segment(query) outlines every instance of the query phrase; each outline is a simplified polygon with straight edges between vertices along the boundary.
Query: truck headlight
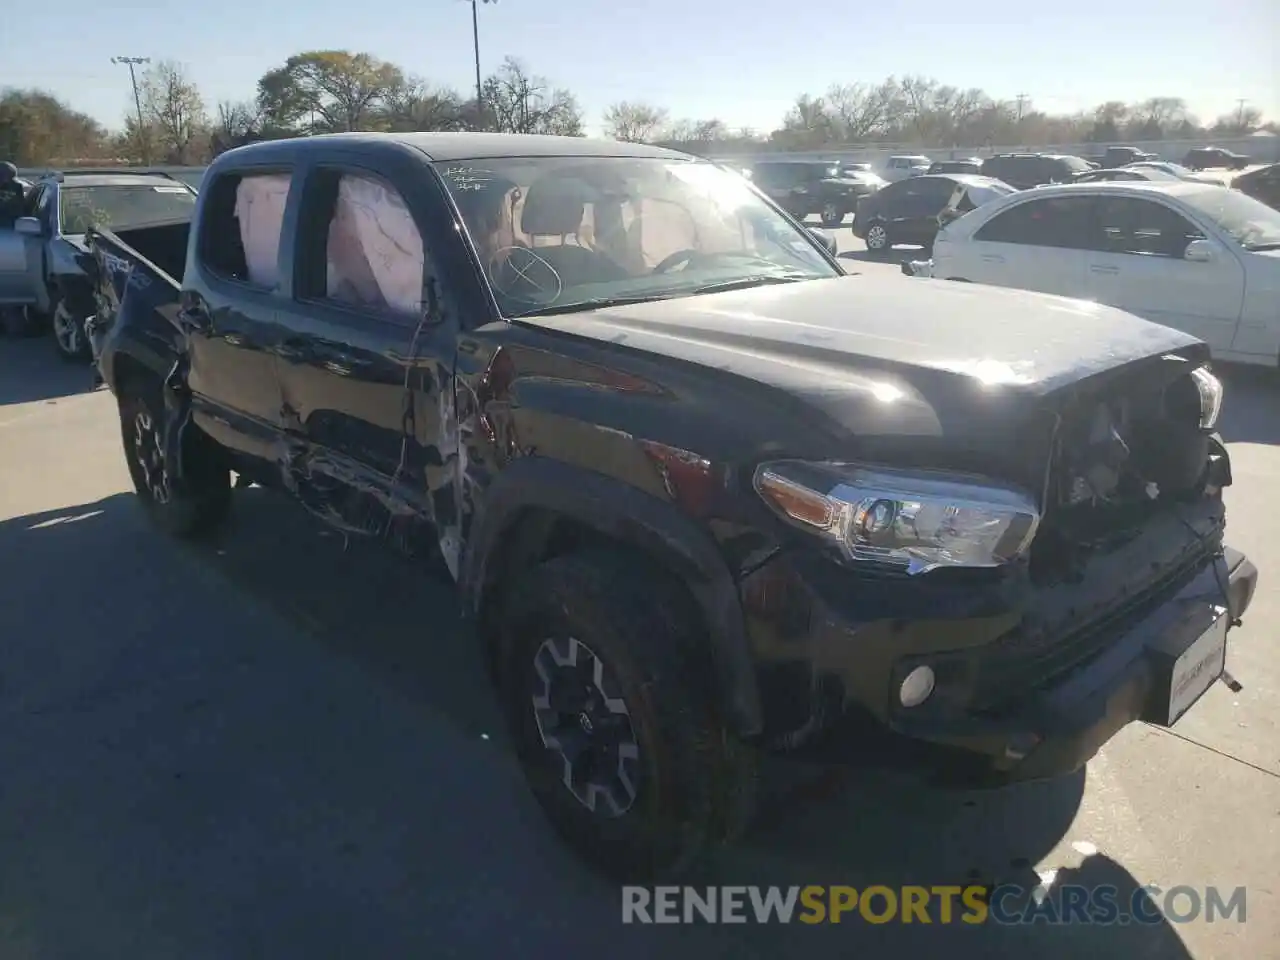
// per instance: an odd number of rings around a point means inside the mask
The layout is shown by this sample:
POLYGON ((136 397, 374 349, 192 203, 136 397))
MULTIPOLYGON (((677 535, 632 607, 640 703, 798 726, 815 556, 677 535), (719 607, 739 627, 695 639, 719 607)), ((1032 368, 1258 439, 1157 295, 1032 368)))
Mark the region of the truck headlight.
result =
POLYGON ((789 523, 825 539, 855 563, 902 568, 914 575, 942 567, 984 568, 1000 566, 1024 553, 1034 537, 1041 516, 1035 502, 1027 493, 978 478, 958 478, 940 473, 863 466, 855 464, 778 461, 761 464, 754 474, 754 488, 770 507, 789 523))
POLYGON ((1215 428, 1220 414, 1224 392, 1222 383, 1205 365, 1192 370, 1191 376, 1199 395, 1200 403, 1200 429, 1211 430, 1215 428))

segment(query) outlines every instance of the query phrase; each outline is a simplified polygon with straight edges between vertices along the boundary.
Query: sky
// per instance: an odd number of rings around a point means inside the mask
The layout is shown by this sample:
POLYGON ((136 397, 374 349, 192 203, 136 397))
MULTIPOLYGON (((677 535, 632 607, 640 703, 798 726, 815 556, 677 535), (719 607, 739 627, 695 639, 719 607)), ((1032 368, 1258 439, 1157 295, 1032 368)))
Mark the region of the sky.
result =
MULTIPOLYGON (((1217 9, 1205 0, 1121 0, 1113 4, 1034 3, 997 0, 961 4, 899 3, 790 4, 767 0, 652 0, 624 9, 585 0, 501 0, 478 8, 481 69, 488 74, 511 54, 552 83, 573 90, 585 111, 589 132, 595 132, 608 105, 627 98, 666 107, 673 119, 718 117, 734 127, 775 128, 799 93, 819 94, 833 83, 878 82, 890 75, 923 74, 962 88, 979 87, 1000 100, 1026 94, 1034 108, 1056 113, 1087 109, 1106 100, 1138 101, 1153 96, 1181 96, 1203 121, 1234 110, 1240 98, 1280 121, 1280 0, 1235 0, 1217 9)), ((180 61, 199 86, 208 104, 253 97, 257 78, 294 53, 310 49, 344 49, 371 53, 427 80, 468 92, 475 87, 470 4, 465 0, 391 0, 357 3, 328 0, 221 0, 187 5, 167 0, 61 0, 40 14, 40 29, 7 29, 0 39, 0 86, 43 87, 110 127, 119 127, 132 102, 127 67, 111 64, 111 56, 139 56, 180 61)))

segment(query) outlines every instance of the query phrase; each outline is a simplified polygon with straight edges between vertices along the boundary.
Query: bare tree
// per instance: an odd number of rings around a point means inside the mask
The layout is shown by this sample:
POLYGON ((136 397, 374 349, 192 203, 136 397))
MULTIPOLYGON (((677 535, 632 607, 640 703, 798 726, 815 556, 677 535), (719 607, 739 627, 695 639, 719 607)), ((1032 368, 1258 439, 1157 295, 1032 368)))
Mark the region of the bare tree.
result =
POLYGON ((388 88, 383 98, 383 111, 385 115, 387 128, 393 131, 414 131, 453 130, 462 129, 464 124, 462 99, 456 91, 446 88, 435 88, 421 78, 407 77, 388 88))
POLYGON ((261 112, 253 101, 222 101, 217 105, 216 114, 210 133, 210 153, 215 156, 232 148, 246 144, 260 138, 262 134, 262 121, 261 112))
POLYGON ((891 121, 890 110, 898 95, 897 84, 891 78, 875 86, 864 84, 834 85, 828 92, 825 98, 832 119, 841 139, 851 143, 861 142, 883 134, 891 121))
POLYGON ((675 143, 704 144, 722 142, 730 139, 730 128, 721 120, 717 118, 700 120, 680 120, 672 125, 668 135, 669 141, 675 143))
POLYGON ((545 78, 529 74, 522 63, 515 58, 507 57, 498 72, 486 79, 482 87, 485 112, 491 115, 494 129, 500 132, 531 134, 583 135, 582 114, 575 97, 565 89, 552 89, 545 78))
POLYGON ((1263 117, 1261 111, 1254 107, 1242 105, 1238 110, 1221 116, 1216 119, 1212 127, 1213 132, 1227 136, 1245 136, 1263 128, 1263 117))
POLYGON ((609 106, 604 115, 604 129, 607 135, 621 141, 640 142, 650 142, 660 139, 667 120, 667 110, 643 102, 622 101, 609 106))
POLYGON ((784 118, 778 139, 793 148, 803 149, 820 146, 837 138, 825 99, 804 94, 798 97, 784 118))
POLYGON ((204 157, 207 145, 208 127, 204 103, 198 88, 189 78, 184 67, 176 62, 164 60, 153 65, 142 78, 140 85, 143 118, 153 143, 157 145, 170 163, 191 163, 204 157))

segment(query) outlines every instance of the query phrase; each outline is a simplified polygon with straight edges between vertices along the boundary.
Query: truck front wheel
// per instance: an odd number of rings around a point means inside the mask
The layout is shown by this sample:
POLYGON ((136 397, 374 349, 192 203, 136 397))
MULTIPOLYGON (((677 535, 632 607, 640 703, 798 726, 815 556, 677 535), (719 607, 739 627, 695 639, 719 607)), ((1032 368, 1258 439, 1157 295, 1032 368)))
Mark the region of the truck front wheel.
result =
POLYGON ((615 878, 636 881, 677 875, 746 827, 755 800, 755 751, 730 735, 716 714, 704 637, 677 591, 644 563, 621 552, 594 550, 555 558, 531 569, 511 591, 502 619, 498 665, 501 691, 518 755, 533 794, 560 835, 588 862, 615 878))
POLYGON ((183 476, 181 480, 171 477, 164 458, 163 406, 158 383, 153 390, 145 390, 135 384, 118 399, 122 439, 128 468, 137 493, 150 517, 165 531, 177 537, 188 538, 211 532, 225 520, 230 506, 231 492, 230 471, 221 461, 209 440, 201 436, 188 438, 183 451, 183 476))

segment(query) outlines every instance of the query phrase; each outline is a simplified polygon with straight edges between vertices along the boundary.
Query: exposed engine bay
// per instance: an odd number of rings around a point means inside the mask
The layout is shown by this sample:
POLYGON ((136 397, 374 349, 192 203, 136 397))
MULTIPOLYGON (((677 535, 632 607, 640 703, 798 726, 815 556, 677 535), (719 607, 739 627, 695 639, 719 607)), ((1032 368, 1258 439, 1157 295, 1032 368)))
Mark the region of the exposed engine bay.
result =
POLYGON ((1054 554, 1070 568, 1070 557, 1120 543, 1132 536, 1147 518, 1202 496, 1213 486, 1230 482, 1213 478, 1215 452, 1222 453, 1220 442, 1202 425, 1202 396, 1187 362, 1171 356, 1119 384, 1077 395, 1061 417, 1045 496, 1045 521, 1038 536, 1035 563, 1043 570, 1060 566, 1049 559, 1054 554))

